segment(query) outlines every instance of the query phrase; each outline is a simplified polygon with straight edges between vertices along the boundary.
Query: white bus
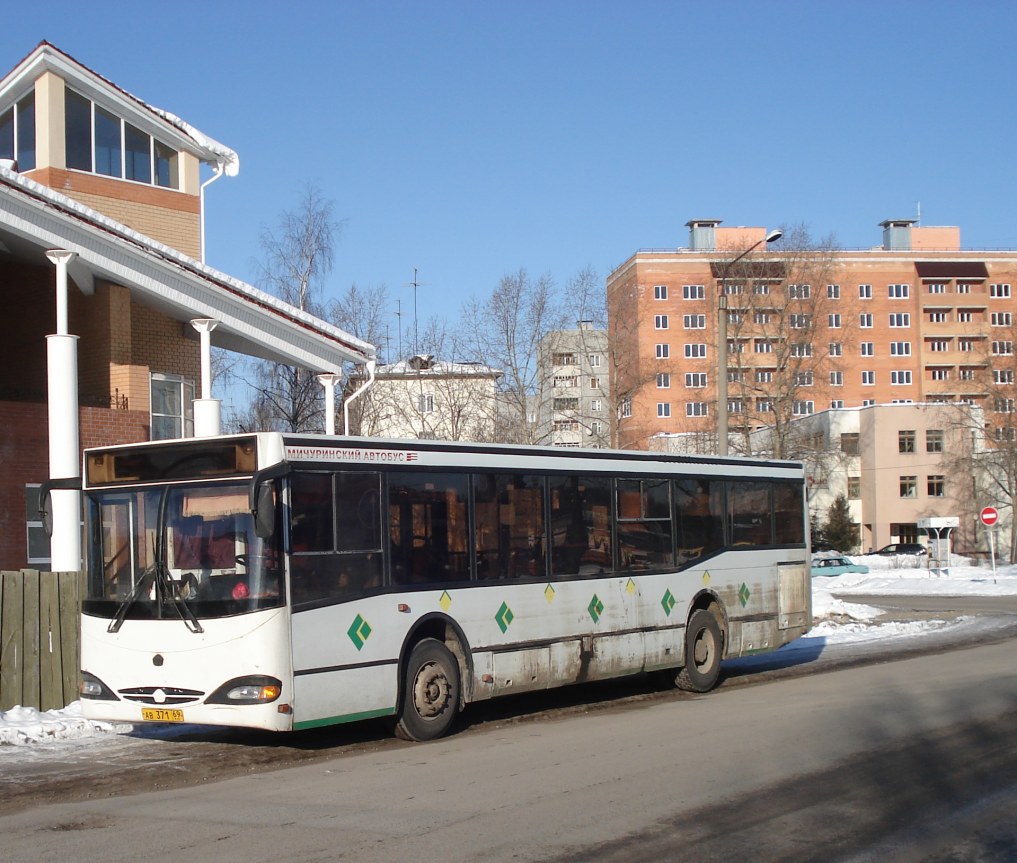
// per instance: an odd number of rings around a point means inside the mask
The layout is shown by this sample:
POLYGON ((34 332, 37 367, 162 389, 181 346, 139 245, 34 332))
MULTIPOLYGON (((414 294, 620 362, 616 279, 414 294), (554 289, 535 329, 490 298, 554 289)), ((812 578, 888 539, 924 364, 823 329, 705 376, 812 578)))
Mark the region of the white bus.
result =
POLYGON ((287 731, 391 715, 400 736, 422 741, 445 734, 464 705, 495 696, 664 669, 679 687, 703 693, 716 685, 722 659, 772 650, 806 633, 812 619, 803 467, 799 463, 625 452, 259 433, 250 435, 100 448, 86 451, 87 586, 81 625, 82 705, 87 717, 124 722, 183 722, 287 731))

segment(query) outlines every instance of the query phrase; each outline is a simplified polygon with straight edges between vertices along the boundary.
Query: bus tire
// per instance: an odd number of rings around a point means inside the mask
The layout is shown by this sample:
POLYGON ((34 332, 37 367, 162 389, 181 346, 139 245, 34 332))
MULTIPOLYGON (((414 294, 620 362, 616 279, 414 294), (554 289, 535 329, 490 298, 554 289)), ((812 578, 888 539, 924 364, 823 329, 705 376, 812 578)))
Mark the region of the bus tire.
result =
POLYGON ((720 627, 714 615, 702 608, 694 612, 689 619, 685 634, 685 664, 679 671, 675 681, 678 688, 683 690, 702 693, 713 689, 719 679, 722 650, 722 637, 720 627))
POLYGON ((402 740, 425 741, 438 738, 448 733, 458 713, 460 700, 460 674, 457 660, 442 642, 426 637, 413 646, 405 667, 403 698, 395 732, 402 740))

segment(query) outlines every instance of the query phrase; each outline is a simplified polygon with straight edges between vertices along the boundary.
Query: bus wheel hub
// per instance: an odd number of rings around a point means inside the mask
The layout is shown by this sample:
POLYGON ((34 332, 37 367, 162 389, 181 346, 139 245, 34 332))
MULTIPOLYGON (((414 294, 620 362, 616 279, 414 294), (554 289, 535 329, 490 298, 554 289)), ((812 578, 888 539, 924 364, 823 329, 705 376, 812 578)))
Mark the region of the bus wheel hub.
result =
POLYGON ((413 696, 418 712, 422 717, 429 718, 442 714, 448 705, 450 694, 450 686, 449 681, 442 669, 435 663, 429 663, 420 669, 415 680, 413 696))

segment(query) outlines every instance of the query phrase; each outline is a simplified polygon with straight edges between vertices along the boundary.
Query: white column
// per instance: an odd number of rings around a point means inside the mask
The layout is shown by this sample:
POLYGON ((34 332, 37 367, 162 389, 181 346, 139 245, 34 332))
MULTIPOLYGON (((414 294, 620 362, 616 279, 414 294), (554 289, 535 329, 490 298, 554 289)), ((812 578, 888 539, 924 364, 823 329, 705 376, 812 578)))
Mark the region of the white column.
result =
POLYGON ((195 319, 190 322, 193 328, 199 333, 200 341, 201 369, 200 398, 194 400, 194 419, 195 437, 211 437, 221 434, 221 401, 211 397, 211 350, 210 335, 219 322, 214 319, 195 319))
MULTIPOLYGON (((77 253, 64 250, 52 250, 46 255, 56 266, 56 283, 57 333, 47 336, 47 358, 48 430, 50 479, 80 478, 79 416, 77 369, 77 336, 68 334, 68 291, 67 268, 77 253)), ((51 506, 53 525, 51 540, 51 567, 53 571, 78 571, 81 567, 81 492, 73 489, 56 489, 51 492, 51 506)))
POLYGON ((323 373, 316 376, 318 380, 322 385, 325 393, 325 433, 329 435, 335 435, 335 386, 341 375, 334 373, 323 373))

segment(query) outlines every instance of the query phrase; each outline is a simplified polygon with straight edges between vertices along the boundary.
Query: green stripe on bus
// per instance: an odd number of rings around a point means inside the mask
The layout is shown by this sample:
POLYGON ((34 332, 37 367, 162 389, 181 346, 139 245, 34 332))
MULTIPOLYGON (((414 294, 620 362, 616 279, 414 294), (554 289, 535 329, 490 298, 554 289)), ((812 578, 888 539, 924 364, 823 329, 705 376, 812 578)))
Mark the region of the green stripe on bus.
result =
POLYGON ((395 707, 361 712, 294 723, 293 730, 303 730, 320 727, 394 715, 396 711, 395 707))

